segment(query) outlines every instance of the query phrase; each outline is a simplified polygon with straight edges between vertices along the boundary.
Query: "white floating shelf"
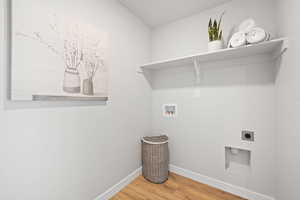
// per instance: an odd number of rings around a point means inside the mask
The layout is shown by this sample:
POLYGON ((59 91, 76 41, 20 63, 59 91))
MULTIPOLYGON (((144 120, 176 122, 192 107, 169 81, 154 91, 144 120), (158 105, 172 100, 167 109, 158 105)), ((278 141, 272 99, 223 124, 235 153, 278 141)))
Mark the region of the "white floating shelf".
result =
POLYGON ((145 64, 139 67, 143 70, 151 70, 176 67, 191 65, 194 65, 196 60, 198 64, 199 63, 205 63, 226 60, 240 59, 240 58, 258 55, 263 55, 268 54, 276 58, 283 54, 288 48, 287 43, 288 42, 287 38, 281 38, 269 41, 258 44, 250 45, 238 48, 229 48, 213 52, 209 52, 203 53, 182 57, 166 60, 145 64))
POLYGON ((35 101, 100 101, 104 102, 108 101, 108 97, 104 96, 97 95, 91 96, 79 94, 41 94, 34 94, 36 95, 32 95, 32 100, 35 101))

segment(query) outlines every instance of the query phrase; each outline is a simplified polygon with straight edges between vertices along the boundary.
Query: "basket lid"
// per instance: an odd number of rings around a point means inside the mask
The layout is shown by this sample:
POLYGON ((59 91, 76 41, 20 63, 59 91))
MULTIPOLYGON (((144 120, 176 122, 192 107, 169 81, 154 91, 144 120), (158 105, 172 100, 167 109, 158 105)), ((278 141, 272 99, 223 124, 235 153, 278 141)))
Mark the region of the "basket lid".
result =
POLYGON ((149 144, 163 144, 168 142, 168 136, 164 135, 160 135, 162 136, 153 136, 143 137, 142 141, 149 144))

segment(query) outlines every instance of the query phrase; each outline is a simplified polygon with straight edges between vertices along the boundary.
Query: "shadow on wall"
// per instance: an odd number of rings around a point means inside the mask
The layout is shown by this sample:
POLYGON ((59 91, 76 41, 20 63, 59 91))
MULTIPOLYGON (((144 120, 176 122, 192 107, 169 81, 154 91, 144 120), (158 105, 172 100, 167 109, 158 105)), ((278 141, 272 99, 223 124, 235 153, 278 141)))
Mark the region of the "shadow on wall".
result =
POLYGON ((5 0, 3 10, 4 8, 4 42, 1 44, 3 49, 3 62, 4 70, 2 82, 4 86, 2 89, 4 90, 2 97, 3 99, 4 109, 16 109, 39 108, 53 108, 60 107, 89 106, 93 106, 106 105, 106 102, 96 102, 72 101, 65 102, 60 101, 52 102, 54 101, 49 102, 43 101, 44 102, 24 101, 11 101, 11 74, 12 52, 12 45, 11 41, 12 31, 11 23, 12 17, 12 0, 5 0))
POLYGON ((188 66, 180 66, 173 68, 167 68, 152 71, 144 74, 151 86, 154 90, 159 89, 184 88, 197 86, 200 87, 217 87, 240 86, 265 85, 274 84, 276 77, 276 61, 270 57, 262 55, 264 56, 256 56, 254 60, 252 57, 227 61, 219 61, 212 63, 200 63, 200 82, 196 83, 196 77, 194 68, 192 64, 188 66))

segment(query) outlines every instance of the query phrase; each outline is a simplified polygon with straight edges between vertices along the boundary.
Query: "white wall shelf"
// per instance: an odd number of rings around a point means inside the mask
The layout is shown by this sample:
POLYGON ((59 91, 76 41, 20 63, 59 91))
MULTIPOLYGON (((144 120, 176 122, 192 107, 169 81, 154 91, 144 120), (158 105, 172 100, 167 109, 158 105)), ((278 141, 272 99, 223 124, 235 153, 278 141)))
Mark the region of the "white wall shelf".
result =
POLYGON ((154 70, 184 66, 194 66, 196 75, 199 76, 200 72, 199 69, 201 63, 206 63, 227 60, 241 59, 241 58, 259 55, 269 55, 275 59, 279 57, 287 50, 288 46, 288 38, 280 38, 277 39, 258 44, 252 45, 248 45, 243 47, 237 48, 229 48, 221 50, 214 52, 209 52, 192 55, 188 56, 155 62, 153 62, 140 66, 142 72, 154 70))

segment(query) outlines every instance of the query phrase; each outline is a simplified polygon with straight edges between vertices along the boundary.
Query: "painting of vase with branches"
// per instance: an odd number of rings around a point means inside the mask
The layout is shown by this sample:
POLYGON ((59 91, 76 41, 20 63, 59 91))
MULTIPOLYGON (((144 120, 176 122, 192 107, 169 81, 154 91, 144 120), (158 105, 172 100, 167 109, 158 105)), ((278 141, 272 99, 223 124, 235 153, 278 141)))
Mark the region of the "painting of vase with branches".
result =
MULTIPOLYGON (((60 94, 70 96, 71 94, 82 97, 87 96, 96 96, 100 94, 95 91, 95 80, 100 77, 104 77, 103 75, 99 76, 99 73, 107 73, 106 66, 105 67, 101 39, 97 38, 97 34, 88 35, 90 34, 91 25, 89 27, 79 24, 75 24, 71 22, 67 23, 64 22, 55 15, 52 16, 52 21, 47 24, 48 33, 44 34, 38 30, 32 32, 16 31, 15 35, 19 40, 21 39, 33 42, 57 57, 63 63, 63 79, 61 82, 60 94), (51 33, 51 37, 46 37, 50 35, 51 33)), ((106 95, 102 91, 101 96, 106 95)))

